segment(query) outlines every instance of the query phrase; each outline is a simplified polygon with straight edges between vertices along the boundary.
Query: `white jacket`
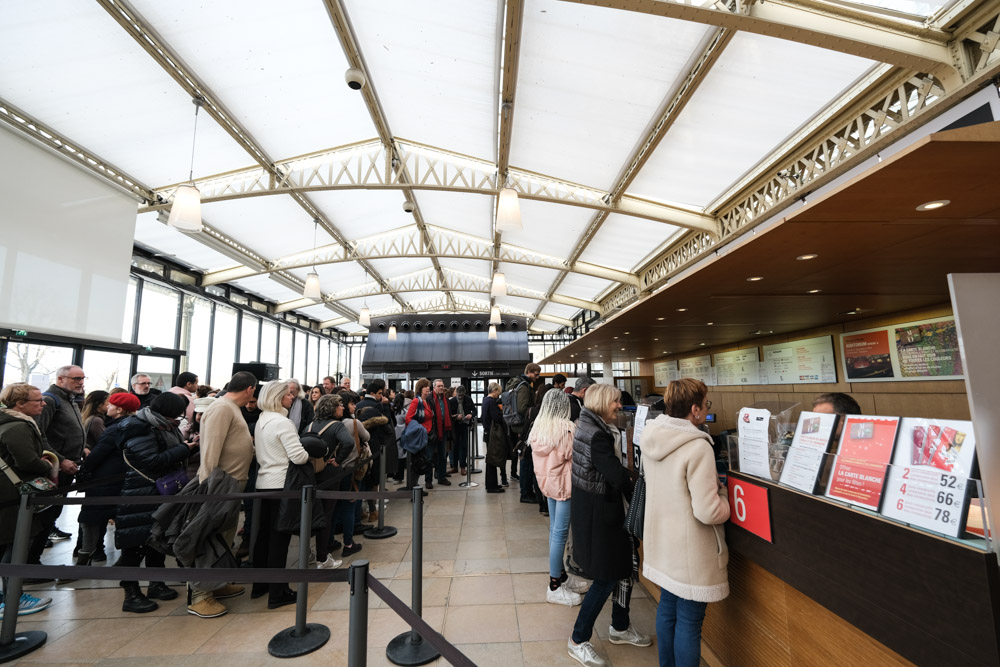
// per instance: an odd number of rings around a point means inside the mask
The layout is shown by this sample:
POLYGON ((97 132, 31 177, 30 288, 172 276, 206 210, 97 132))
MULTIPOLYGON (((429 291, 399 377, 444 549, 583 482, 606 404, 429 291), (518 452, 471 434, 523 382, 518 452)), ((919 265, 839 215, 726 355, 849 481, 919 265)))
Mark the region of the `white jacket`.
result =
POLYGON ((302 446, 295 425, 286 416, 276 412, 264 411, 259 418, 255 430, 254 445, 259 468, 256 484, 257 489, 268 490, 283 489, 289 461, 299 465, 308 461, 309 455, 302 446))
POLYGON ((710 437, 686 420, 662 415, 646 425, 642 433, 641 446, 646 485, 643 550, 643 576, 682 599, 704 602, 716 602, 728 596, 728 553, 722 524, 729 520, 730 512, 726 490, 719 487, 710 437))

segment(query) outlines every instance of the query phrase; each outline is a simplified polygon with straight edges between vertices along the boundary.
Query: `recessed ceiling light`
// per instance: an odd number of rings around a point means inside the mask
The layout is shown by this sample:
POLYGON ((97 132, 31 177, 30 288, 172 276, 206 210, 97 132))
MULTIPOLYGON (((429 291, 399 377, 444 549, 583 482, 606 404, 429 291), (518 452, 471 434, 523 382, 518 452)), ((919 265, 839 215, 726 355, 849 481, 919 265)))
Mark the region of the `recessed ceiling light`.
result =
POLYGON ((642 357, 637 357, 638 360, 642 360, 644 358, 642 357))
POLYGON ((711 326, 714 325, 714 322, 707 322, 706 324, 707 326, 711 326))
POLYGON ((813 290, 808 290, 807 294, 816 294, 821 292, 823 290, 819 289, 811 289, 813 290))
POLYGON ((763 276, 752 276, 745 279, 749 282, 755 282, 763 280, 763 276))
POLYGON ((811 253, 809 254, 804 254, 796 257, 796 260, 802 261, 815 259, 819 254, 811 253))
POLYGON ((621 348, 622 351, 625 351, 626 348, 622 347, 624 348, 621 348))
POLYGON ((705 346, 706 344, 707 343, 702 342, 698 344, 701 346, 705 346))
POLYGON ((618 338, 618 336, 614 336, 614 339, 617 340, 618 338))
POLYGON ((656 341, 660 340, 657 338, 652 339, 655 341, 656 341))
POLYGON ((666 319, 663 317, 658 317, 657 319, 658 321, 662 321, 666 319))
POLYGON ((629 331, 625 331, 624 334, 625 335, 629 335, 630 333, 629 331))
POLYGON ((926 211, 938 209, 948 205, 951 203, 950 200, 936 200, 927 202, 916 207, 916 211, 926 211))
POLYGON ((676 308, 677 312, 684 312, 688 310, 687 308, 676 308))

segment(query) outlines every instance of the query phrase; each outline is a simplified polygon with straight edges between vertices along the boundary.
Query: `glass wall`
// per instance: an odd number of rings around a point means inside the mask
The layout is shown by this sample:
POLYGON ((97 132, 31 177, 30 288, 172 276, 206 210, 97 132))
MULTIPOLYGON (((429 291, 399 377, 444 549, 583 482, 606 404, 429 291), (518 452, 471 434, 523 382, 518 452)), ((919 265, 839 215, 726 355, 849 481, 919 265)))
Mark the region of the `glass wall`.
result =
POLYGON ((168 348, 172 349, 176 347, 176 333, 177 313, 180 293, 175 290, 145 280, 143 287, 140 308, 139 328, 136 343, 145 346, 168 348))
POLYGON ((299 330, 295 330, 294 335, 294 363, 292 377, 298 379, 300 383, 305 382, 307 357, 307 334, 299 330))
POLYGON ((330 363, 330 342, 325 339, 320 339, 319 358, 319 376, 317 380, 317 383, 321 382, 323 377, 330 375, 335 375, 335 372, 331 372, 330 363))
POLYGON ((129 343, 133 342, 135 303, 138 281, 135 277, 131 277, 127 289, 122 331, 122 341, 129 343))
POLYGON ((263 363, 276 363, 277 359, 276 353, 277 347, 277 332, 278 328, 276 323, 265 320, 263 322, 260 337, 260 355, 258 360, 263 363))
POLYGON ((258 361, 258 342, 260 323, 260 318, 249 315, 244 313, 242 317, 241 331, 240 354, 239 361, 243 363, 258 361))
POLYGON ((173 385, 174 369, 174 363, 173 358, 149 355, 143 355, 138 357, 137 362, 137 373, 143 373, 149 375, 151 379, 151 389, 156 389, 162 391, 168 390, 173 385))
MULTIPOLYGON (((181 370, 195 373, 205 382, 208 371, 210 334, 212 330, 212 303, 206 299, 191 295, 184 295, 181 326, 180 349, 187 350, 187 355, 181 358, 181 370)), ((143 298, 143 308, 145 308, 145 298, 143 298)))
POLYGON ((100 390, 109 391, 116 387, 129 388, 131 361, 131 354, 88 349, 84 351, 83 367, 88 379, 85 384, 86 391, 100 390))
POLYGON ((68 347, 28 344, 11 341, 8 345, 4 375, 4 384, 15 382, 27 382, 44 391, 55 382, 55 372, 59 367, 73 363, 73 349, 68 347))
POLYGON ((215 386, 220 386, 229 380, 232 376, 232 368, 235 357, 238 313, 236 309, 220 304, 214 304, 215 314, 212 342, 211 370, 208 381, 215 386))
POLYGON ((288 327, 282 326, 279 329, 278 341, 279 343, 278 363, 280 367, 279 376, 283 378, 291 378, 292 368, 293 342, 292 329, 288 327))

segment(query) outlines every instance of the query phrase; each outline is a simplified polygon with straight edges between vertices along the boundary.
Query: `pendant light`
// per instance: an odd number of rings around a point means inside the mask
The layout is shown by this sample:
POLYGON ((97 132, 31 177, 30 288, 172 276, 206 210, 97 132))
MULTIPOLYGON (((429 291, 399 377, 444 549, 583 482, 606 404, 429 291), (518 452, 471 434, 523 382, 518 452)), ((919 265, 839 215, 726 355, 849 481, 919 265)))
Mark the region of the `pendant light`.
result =
POLYGON ((204 102, 203 98, 195 97, 192 101, 196 108, 189 176, 190 185, 186 184, 178 186, 175 191, 167 223, 171 227, 186 233, 200 233, 202 229, 202 224, 200 204, 200 191, 194 186, 193 173, 198 113, 204 102))
POLYGON ((489 322, 490 325, 495 325, 500 324, 501 320, 501 315, 499 307, 495 305, 491 307, 491 312, 489 322))
POLYGON ((360 309, 358 324, 363 327, 370 328, 370 311, 365 302, 365 304, 361 310, 360 309))
POLYGON ((497 340, 497 332, 496 325, 490 323, 489 327, 488 338, 490 340, 497 340))
POLYGON ((516 191, 509 187, 504 187, 499 192, 498 199, 496 223, 496 232, 522 231, 521 215, 519 205, 519 200, 516 191))
POLYGON ((388 332, 388 341, 397 341, 397 331, 395 323, 391 323, 388 332))
POLYGON ((490 293, 491 297, 498 297, 507 295, 506 281, 503 273, 498 272, 493 275, 490 293))
MULTIPOLYGON (((314 264, 312 270, 307 276, 303 293, 303 297, 318 301, 322 299, 321 287, 319 277, 314 264)), ((315 258, 316 242, 319 222, 318 219, 314 219, 314 233, 313 258, 315 263, 315 258)))

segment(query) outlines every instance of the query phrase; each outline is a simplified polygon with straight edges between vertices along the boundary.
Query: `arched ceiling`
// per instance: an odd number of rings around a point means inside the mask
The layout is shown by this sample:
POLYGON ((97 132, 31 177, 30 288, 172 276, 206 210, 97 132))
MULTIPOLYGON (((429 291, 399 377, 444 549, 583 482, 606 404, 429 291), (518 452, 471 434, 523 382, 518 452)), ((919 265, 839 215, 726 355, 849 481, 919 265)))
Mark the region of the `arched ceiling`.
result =
POLYGON ((342 331, 361 332, 355 318, 365 302, 376 313, 500 309, 529 317, 535 330, 556 331, 582 308, 604 311, 644 295, 699 254, 748 228, 949 103, 970 94, 1000 72, 997 33, 1000 2, 926 0, 714 2, 666 0, 308 0, 221 2, 130 0, 46 0, 41 3, 9 3, 0 24, 0 120, 135 195, 139 202, 135 241, 203 272, 205 284, 231 283, 342 331), (202 194, 203 233, 186 235, 164 225, 175 185, 188 181, 189 168, 202 194), (506 185, 518 191, 524 229, 500 234, 495 227, 496 192, 506 185), (324 295, 321 305, 301 297, 301 284, 315 265, 324 295), (491 300, 488 283, 496 270, 506 273, 509 295, 491 300), (348 89, 343 74, 350 66, 364 70, 368 83, 359 91, 348 89), (193 96, 203 99, 192 164, 193 96))

